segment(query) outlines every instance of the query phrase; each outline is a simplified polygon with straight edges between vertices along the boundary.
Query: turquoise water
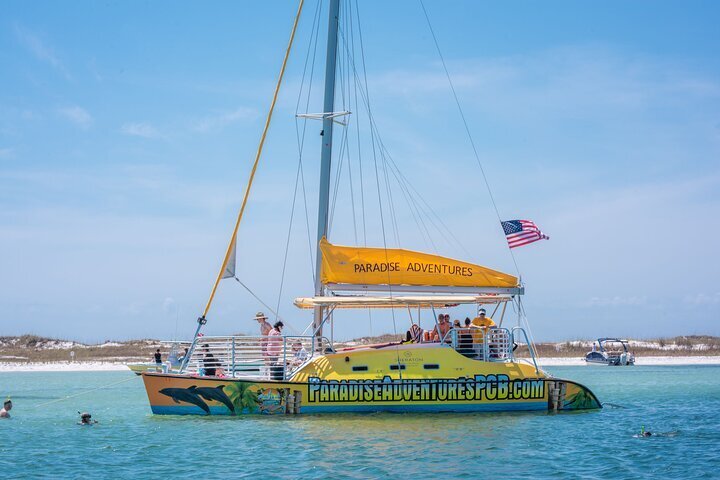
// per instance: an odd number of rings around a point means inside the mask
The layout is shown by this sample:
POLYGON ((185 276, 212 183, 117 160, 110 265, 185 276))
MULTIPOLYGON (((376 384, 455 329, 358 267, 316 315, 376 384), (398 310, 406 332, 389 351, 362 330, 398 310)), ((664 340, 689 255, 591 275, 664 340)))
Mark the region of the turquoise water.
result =
POLYGON ((600 411, 562 414, 532 413, 431 415, 409 414, 324 415, 292 417, 180 417, 151 415, 141 379, 128 372, 0 373, 0 395, 11 394, 14 401, 13 419, 0 421, 0 476, 4 478, 227 478, 250 477, 319 478, 323 477, 374 478, 389 476, 398 478, 477 477, 512 478, 525 477, 563 479, 578 478, 720 478, 720 366, 647 367, 548 367, 551 373, 587 384, 603 402, 614 404, 600 411), (101 423, 90 428, 76 425, 78 410, 89 410, 101 423), (658 437, 635 438, 643 424, 647 430, 666 434, 658 437), (61 401, 54 400, 84 392, 88 393, 61 401))

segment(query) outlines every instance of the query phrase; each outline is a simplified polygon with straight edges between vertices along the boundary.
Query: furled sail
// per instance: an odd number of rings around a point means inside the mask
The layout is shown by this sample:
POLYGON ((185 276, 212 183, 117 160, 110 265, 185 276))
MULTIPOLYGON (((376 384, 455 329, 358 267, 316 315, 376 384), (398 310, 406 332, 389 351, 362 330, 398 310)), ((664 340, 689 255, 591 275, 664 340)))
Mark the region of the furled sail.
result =
POLYGON ((520 286, 517 277, 484 267, 440 256, 400 249, 368 248, 331 245, 324 237, 320 243, 322 254, 322 268, 321 277, 324 284, 381 285, 438 286, 448 287, 511 288, 520 286))
POLYGON ((236 269, 236 256, 237 242, 237 238, 233 238, 231 242, 231 250, 226 264, 223 273, 222 278, 234 278, 236 269))

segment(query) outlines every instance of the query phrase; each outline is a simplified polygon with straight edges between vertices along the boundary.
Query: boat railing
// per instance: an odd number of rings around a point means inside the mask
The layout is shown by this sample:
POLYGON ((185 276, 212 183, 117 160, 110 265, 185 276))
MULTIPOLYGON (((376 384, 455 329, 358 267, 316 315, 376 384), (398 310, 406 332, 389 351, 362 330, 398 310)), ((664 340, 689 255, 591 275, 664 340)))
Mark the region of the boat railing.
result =
POLYGON ((194 374, 202 376, 214 374, 214 376, 237 378, 286 380, 305 363, 314 357, 333 350, 330 342, 326 337, 282 335, 284 336, 205 336, 198 339, 184 373, 194 374))
POLYGON ((512 328, 511 335, 514 343, 516 343, 515 338, 521 334, 522 334, 528 348, 533 364, 538 375, 540 371, 538 366, 535 354, 535 350, 532 343, 529 338, 525 330, 521 326, 517 326, 512 328))
POLYGON ((506 328, 453 327, 442 337, 441 342, 450 346, 466 357, 483 361, 494 361, 501 362, 513 359, 513 336, 511 331, 506 328))

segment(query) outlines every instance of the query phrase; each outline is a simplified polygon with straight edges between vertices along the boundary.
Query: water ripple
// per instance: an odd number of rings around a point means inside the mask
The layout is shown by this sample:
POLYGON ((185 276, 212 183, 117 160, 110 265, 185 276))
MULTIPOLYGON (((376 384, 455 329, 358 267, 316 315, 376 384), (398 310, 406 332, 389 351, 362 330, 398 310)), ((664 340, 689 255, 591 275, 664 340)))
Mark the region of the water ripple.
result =
POLYGON ((553 368, 555 375, 573 378, 590 386, 607 405, 602 411, 571 414, 525 413, 443 415, 393 414, 222 418, 151 416, 140 380, 102 389, 44 407, 38 407, 49 398, 60 398, 124 379, 122 372, 0 374, 0 394, 11 394, 16 401, 12 419, 0 422, 0 469, 4 478, 103 478, 160 477, 301 478, 335 477, 352 478, 476 478, 480 476, 515 478, 711 478, 719 471, 714 452, 720 442, 720 367, 636 367, 624 369, 573 367, 553 368), (90 411, 101 423, 88 428, 76 425, 78 409, 90 411), (637 438, 642 427, 659 435, 637 438))

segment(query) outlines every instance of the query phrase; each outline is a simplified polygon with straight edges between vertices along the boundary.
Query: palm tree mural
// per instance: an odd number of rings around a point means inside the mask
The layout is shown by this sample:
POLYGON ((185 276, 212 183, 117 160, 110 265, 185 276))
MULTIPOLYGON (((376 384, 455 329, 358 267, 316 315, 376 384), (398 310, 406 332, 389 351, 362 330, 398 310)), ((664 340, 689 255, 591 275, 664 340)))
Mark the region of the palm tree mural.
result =
POLYGON ((248 382, 235 382, 224 386, 224 390, 234 405, 238 413, 253 413, 257 411, 259 407, 259 402, 257 393, 254 388, 256 384, 248 382))

